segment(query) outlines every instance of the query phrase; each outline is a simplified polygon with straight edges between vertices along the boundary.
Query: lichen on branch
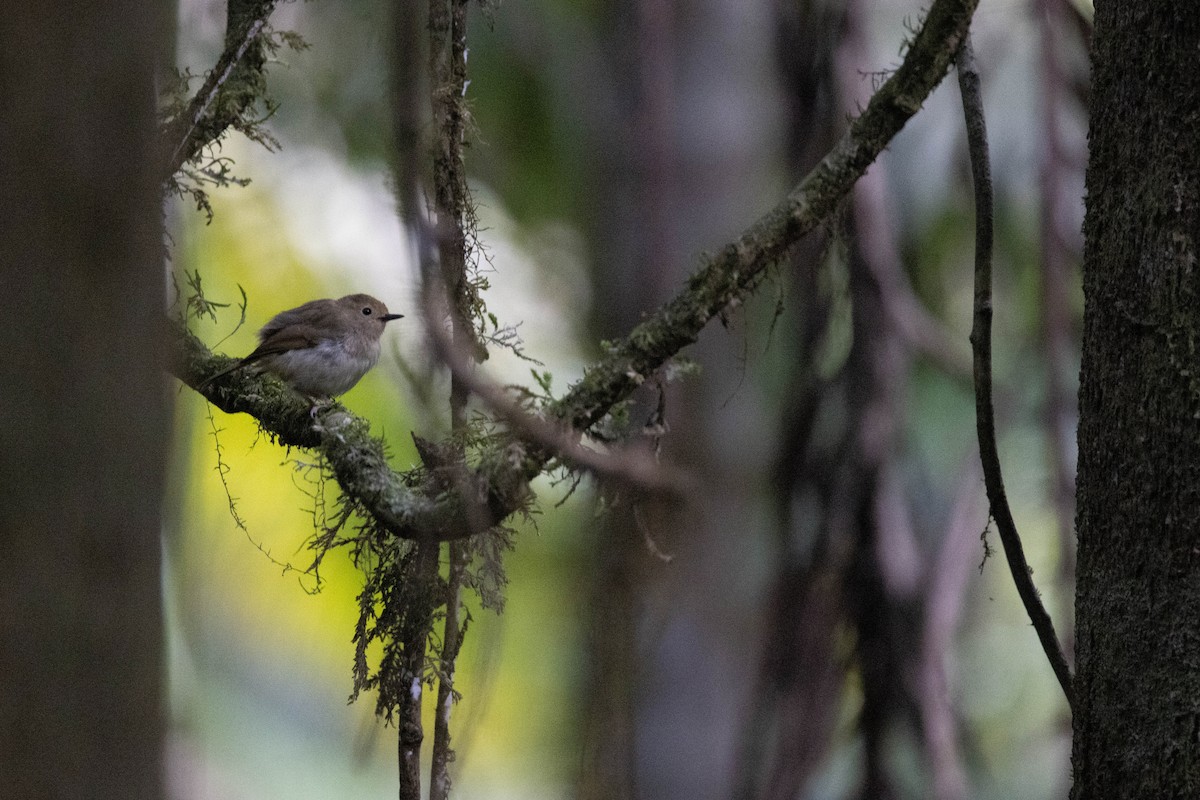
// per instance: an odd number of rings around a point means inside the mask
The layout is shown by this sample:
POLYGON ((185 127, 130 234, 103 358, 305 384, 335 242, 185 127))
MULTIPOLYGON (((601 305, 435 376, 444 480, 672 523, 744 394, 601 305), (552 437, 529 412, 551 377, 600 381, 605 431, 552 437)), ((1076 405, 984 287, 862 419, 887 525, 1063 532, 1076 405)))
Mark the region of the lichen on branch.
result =
POLYGON ((234 130, 273 151, 279 145, 264 124, 276 109, 266 90, 266 64, 283 46, 298 51, 308 46, 295 32, 274 30, 268 22, 279 0, 228 0, 224 49, 201 86, 189 100, 184 97, 191 75, 188 71, 178 72, 176 84, 166 91, 160 114, 161 165, 163 185, 167 192, 189 197, 211 219, 213 213, 204 187, 248 184, 248 180, 234 176, 231 171, 231 160, 218 154, 219 143, 229 130, 234 130))
MULTIPOLYGON (((685 347, 693 343, 708 322, 754 290, 770 266, 801 238, 831 217, 859 178, 945 76, 966 34, 978 0, 935 0, 899 67, 882 85, 836 145, 793 192, 734 241, 706 259, 681 292, 623 338, 617 341, 562 398, 546 404, 541 413, 584 433, 685 347)), ((268 376, 230 375, 207 386, 202 394, 225 411, 250 413, 280 443, 315 449, 327 458, 343 491, 394 536, 412 540, 453 540, 499 523, 529 503, 529 483, 557 456, 550 450, 512 435, 494 440, 465 471, 471 491, 446 491, 412 473, 395 472, 387 464, 382 443, 371 436, 368 424, 335 403, 311 418, 307 402, 268 376)), ((175 330, 178 357, 172 371, 193 388, 230 361, 214 355, 188 331, 175 330)))

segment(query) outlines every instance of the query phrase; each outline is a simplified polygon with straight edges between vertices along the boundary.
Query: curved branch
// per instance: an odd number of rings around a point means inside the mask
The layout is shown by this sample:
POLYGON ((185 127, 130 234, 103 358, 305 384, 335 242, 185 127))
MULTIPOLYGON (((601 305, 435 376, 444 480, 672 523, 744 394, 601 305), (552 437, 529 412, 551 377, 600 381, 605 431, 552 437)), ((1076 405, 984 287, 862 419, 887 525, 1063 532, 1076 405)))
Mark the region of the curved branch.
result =
POLYGON ((1072 677, 1049 616, 1034 585, 1007 499, 997 450, 992 395, 991 341, 992 305, 992 186, 979 81, 969 39, 964 40, 958 58, 958 73, 964 111, 975 191, 976 225, 974 320, 970 338, 974 353, 974 373, 978 440, 987 496, 1014 582, 1044 651, 1070 705, 1074 705, 1072 677))
POLYGON ((461 348, 456 348, 450 334, 435 320, 431 308, 426 308, 424 315, 426 334, 439 361, 446 366, 463 391, 476 396, 500 419, 515 436, 541 448, 571 468, 587 471, 603 481, 610 481, 641 492, 677 498, 694 488, 686 476, 662 464, 650 453, 630 448, 607 453, 587 448, 581 442, 582 432, 566 426, 559 421, 549 421, 528 410, 515 400, 508 389, 475 371, 461 348))
MULTIPOLYGON (((474 483, 460 491, 447 492, 431 478, 422 479, 414 472, 398 473, 389 466, 382 440, 372 437, 368 422, 334 401, 314 409, 310 401, 280 381, 268 375, 239 371, 216 378, 204 386, 205 380, 233 362, 229 358, 215 355, 196 337, 176 322, 170 325, 175 357, 169 371, 226 413, 248 413, 279 444, 313 449, 327 459, 342 490, 396 536, 417 541, 446 541, 466 537, 505 518, 525 495, 522 478, 479 469, 463 477, 474 483)), ((509 448, 513 463, 520 463, 523 449, 515 443, 509 448)))
POLYGON ((902 64, 874 95, 833 149, 787 198, 704 264, 689 280, 687 288, 611 348, 607 356, 588 369, 583 378, 551 410, 578 429, 586 429, 600 420, 614 404, 627 396, 641 381, 681 349, 695 342, 706 323, 752 291, 767 269, 796 242, 831 216, 861 175, 913 115, 945 75, 965 35, 978 0, 936 0, 910 46, 902 64))
MULTIPOLYGON (((772 263, 797 241, 833 215, 854 184, 942 80, 965 37, 978 0, 936 0, 898 69, 878 90, 839 142, 787 198, 704 264, 682 291, 608 351, 565 396, 548 406, 547 413, 581 432, 591 427, 657 369, 693 341, 712 318, 751 293, 772 263)), ((480 519, 496 524, 521 507, 528 497, 528 484, 555 455, 550 450, 514 438, 485 452, 470 475, 476 483, 474 493, 444 492, 388 468, 381 443, 370 436, 368 425, 336 403, 310 418, 310 405, 274 380, 255 375, 229 375, 207 386, 202 394, 223 410, 251 412, 268 432, 283 443, 314 448, 328 459, 342 488, 397 537, 418 540, 449 540, 475 532, 480 519)), ((181 357, 173 368, 176 375, 193 387, 231 361, 214 356, 190 332, 176 331, 181 357)))

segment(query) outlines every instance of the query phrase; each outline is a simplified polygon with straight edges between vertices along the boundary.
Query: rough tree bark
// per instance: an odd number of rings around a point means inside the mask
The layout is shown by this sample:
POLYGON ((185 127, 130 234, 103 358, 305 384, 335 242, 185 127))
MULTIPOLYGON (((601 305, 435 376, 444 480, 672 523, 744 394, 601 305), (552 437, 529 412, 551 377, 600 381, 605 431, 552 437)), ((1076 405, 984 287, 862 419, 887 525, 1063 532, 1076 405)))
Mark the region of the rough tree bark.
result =
POLYGON ((0 546, 4 567, 0 595, 0 795, 15 798, 161 798, 163 737, 160 508, 168 424, 161 321, 164 298, 153 62, 168 32, 160 5, 125 1, 88 4, 6 3, 0 34, 0 277, 5 308, 0 317, 0 391, 4 418, 0 428, 0 546))
POLYGON ((1200 507, 1200 389, 1196 353, 1200 330, 1200 272, 1196 264, 1200 233, 1200 78, 1195 62, 1200 35, 1200 6, 1191 0, 1141 4, 1098 0, 1096 6, 1084 269, 1085 315, 1080 398, 1078 498, 1077 674, 1073 753, 1073 800, 1120 797, 1190 798, 1200 796, 1200 507))

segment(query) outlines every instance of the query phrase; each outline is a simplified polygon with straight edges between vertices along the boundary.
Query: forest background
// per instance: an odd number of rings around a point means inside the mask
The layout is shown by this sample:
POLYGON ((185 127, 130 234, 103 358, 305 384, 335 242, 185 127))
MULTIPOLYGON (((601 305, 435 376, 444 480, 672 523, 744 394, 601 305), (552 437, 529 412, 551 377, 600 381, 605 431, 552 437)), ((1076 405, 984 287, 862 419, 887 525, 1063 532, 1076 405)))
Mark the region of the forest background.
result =
MULTIPOLYGON (((671 498, 538 479, 538 513, 518 524, 503 615, 473 606, 457 681, 455 795, 462 797, 610 796, 614 786, 645 797, 813 796, 1063 797, 1069 780, 1070 728, 1066 704, 1000 558, 985 559, 986 501, 978 472, 970 375, 973 218, 960 97, 947 79, 857 185, 854 202, 771 271, 751 302, 729 309, 686 355, 700 366, 639 397, 630 426, 691 489, 671 498)), ((496 347, 484 369, 499 380, 563 392, 602 348, 679 289, 703 252, 727 243, 797 183, 898 60, 921 10, 901 2, 759 4, 644 0, 616 4, 533 2, 471 10, 466 166, 477 209, 484 300, 501 327, 513 325, 534 365, 496 347)), ((376 721, 369 698, 347 705, 361 572, 337 553, 322 564, 322 588, 283 565, 307 566, 304 546, 334 501, 308 453, 275 447, 246 415, 227 416, 187 389, 177 394, 169 456, 164 585, 170 729, 166 760, 172 797, 391 797, 396 781, 395 732, 376 721)), ((207 299, 230 304, 191 326, 215 350, 242 355, 270 315, 311 298, 366 290, 409 316, 387 332, 383 363, 343 400, 388 439, 392 463, 402 469, 420 460, 408 434, 445 432, 447 381, 430 359, 419 322, 418 276, 396 216, 384 3, 284 3, 271 24, 302 35, 309 48, 278 51, 269 71, 271 149, 233 135, 221 150, 248 185, 210 190, 212 217, 181 200, 167 209, 169 261, 182 296, 198 274, 207 299)), ((1070 654, 1079 286, 1090 7, 1064 0, 984 3, 972 25, 989 121, 996 188, 996 391, 1010 496, 1038 584, 1070 654)), ((223 48, 225 4, 187 1, 178 7, 176 64, 202 72, 223 48)))
MULTIPOLYGON (((721 797, 735 780, 761 682, 783 564, 804 564, 824 527, 815 474, 837 466, 830 447, 854 425, 855 363, 850 357, 856 288, 848 275, 849 237, 839 232, 805 249, 765 290, 697 345, 699 370, 670 388, 662 459, 711 487, 681 507, 644 506, 633 533, 598 512, 587 487, 558 508, 564 487, 540 481, 541 511, 505 560, 511 580, 504 615, 476 611, 460 666, 462 749, 456 769, 461 796, 568 796, 602 746, 588 739, 625 729, 645 797, 721 797), (827 392, 822 444, 789 443, 805 393, 827 392), (628 697, 609 701, 596 648, 629 651, 607 657, 628 671, 628 697), (801 517, 781 532, 781 503, 801 517), (801 473, 780 483, 784 463, 801 473)), ((471 11, 468 169, 487 256, 488 308, 519 334, 562 391, 603 338, 618 335, 674 291, 702 251, 725 243, 791 186, 896 60, 916 10, 904 3, 700 4, 635 3, 613 6, 542 2, 471 11)), ((985 504, 974 458, 973 402, 968 382, 972 236, 969 177, 957 87, 947 80, 863 180, 843 224, 896 297, 870 322, 887 342, 881 480, 873 498, 890 529, 881 553, 900 601, 870 609, 911 630, 883 638, 918 645, 921 615, 939 617, 959 766, 975 797, 1059 797, 1065 792, 1070 738, 1064 703, 1000 560, 984 561, 985 504)), ((345 706, 359 576, 344 560, 327 564, 323 592, 311 597, 247 540, 259 543, 277 560, 299 564, 314 521, 303 456, 269 447, 248 417, 227 417, 188 392, 178 402, 168 583, 174 769, 191 797, 358 797, 385 793, 396 771, 393 732, 376 729, 368 702, 345 706), (248 532, 242 536, 230 515, 226 483, 248 532)), ((983 4, 974 22, 997 188, 997 363, 1003 454, 1019 526, 1050 609, 1061 616, 1071 595, 1070 494, 1077 367, 1087 9, 1056 2, 983 4)), ((311 49, 282 53, 270 76, 277 154, 235 136, 223 149, 251 185, 212 192, 213 222, 183 203, 172 209, 176 271, 199 271, 209 297, 234 302, 246 290, 249 322, 218 349, 235 354, 251 349, 253 328, 274 312, 313 297, 365 290, 408 312, 418 303, 390 187, 384 7, 361 2, 288 4, 278 10, 274 26, 302 34, 311 49)), ((397 464, 417 463, 404 432, 436 426, 437 411, 420 405, 421 333, 412 315, 387 335, 384 362, 346 402, 388 434, 397 464)), ((811 796, 845 796, 863 777, 862 685, 851 644, 828 644, 827 747, 814 743, 811 796)), ((920 721, 901 693, 884 705, 882 757, 900 796, 921 796, 931 774, 920 721)), ((206 65, 220 53, 224 4, 181 5, 179 64, 206 65)), ((531 385, 529 365, 499 350, 486 366, 498 379, 531 385)), ((212 345, 236 325, 235 309, 194 327, 212 345)), ((920 696, 920 668, 894 655, 887 664, 920 696)), ((837 638, 859 637, 853 613, 829 611, 837 638)))

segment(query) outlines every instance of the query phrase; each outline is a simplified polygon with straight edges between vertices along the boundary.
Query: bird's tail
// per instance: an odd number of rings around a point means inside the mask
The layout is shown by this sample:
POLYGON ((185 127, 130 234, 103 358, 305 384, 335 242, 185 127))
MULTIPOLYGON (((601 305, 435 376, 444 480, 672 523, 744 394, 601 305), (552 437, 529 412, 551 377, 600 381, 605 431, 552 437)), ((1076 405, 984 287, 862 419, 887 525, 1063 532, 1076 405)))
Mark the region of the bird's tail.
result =
POLYGON ((210 376, 195 387, 198 392, 202 392, 210 383, 219 378, 246 366, 251 362, 244 358, 239 360, 229 367, 218 372, 210 376))

